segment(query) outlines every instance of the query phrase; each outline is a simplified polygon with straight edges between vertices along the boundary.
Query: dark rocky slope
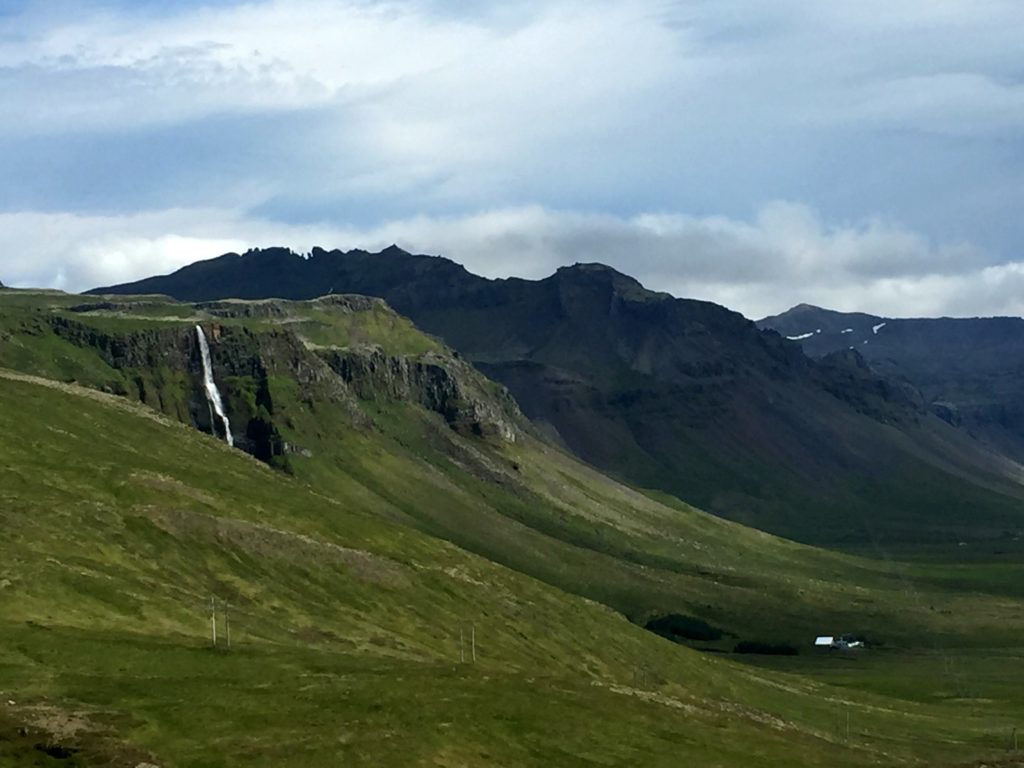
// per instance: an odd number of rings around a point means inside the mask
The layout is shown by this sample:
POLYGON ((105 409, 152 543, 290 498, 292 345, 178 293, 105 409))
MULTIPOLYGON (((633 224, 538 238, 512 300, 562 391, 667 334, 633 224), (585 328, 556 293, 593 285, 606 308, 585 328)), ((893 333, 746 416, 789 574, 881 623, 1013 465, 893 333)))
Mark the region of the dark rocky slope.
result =
POLYGON ((779 315, 761 320, 758 325, 798 339, 809 356, 818 357, 854 347, 875 371, 888 378, 907 382, 921 392, 928 407, 936 414, 1019 461, 1024 460, 1024 319, 1011 317, 894 319, 859 313, 841 313, 804 304, 779 315))

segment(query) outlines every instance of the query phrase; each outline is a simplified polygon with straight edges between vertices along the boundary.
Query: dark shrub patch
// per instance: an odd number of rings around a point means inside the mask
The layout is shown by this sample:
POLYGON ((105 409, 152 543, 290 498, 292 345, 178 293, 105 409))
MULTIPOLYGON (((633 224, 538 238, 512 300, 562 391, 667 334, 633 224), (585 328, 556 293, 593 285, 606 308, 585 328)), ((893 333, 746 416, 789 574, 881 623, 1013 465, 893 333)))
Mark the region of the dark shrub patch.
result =
POLYGON ((55 744, 35 744, 35 749, 57 760, 69 760, 78 750, 55 744))
POLYGON ((644 625, 646 629, 675 642, 681 642, 686 640, 697 641, 717 641, 724 635, 722 630, 694 617, 678 614, 669 614, 667 615, 653 618, 644 625))
POLYGON ((734 653, 743 654, 786 655, 798 655, 798 651, 795 647, 785 644, 773 644, 757 641, 741 641, 734 646, 734 653))

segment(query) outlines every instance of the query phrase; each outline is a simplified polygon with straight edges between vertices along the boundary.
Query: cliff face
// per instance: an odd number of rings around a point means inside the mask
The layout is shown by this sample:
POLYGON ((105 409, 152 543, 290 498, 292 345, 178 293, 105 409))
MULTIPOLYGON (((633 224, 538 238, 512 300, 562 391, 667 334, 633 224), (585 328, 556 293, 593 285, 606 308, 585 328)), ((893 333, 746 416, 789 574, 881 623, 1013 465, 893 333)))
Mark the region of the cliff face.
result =
POLYGON ((814 369, 816 376, 824 389, 859 412, 883 423, 906 425, 919 424, 928 412, 924 398, 919 391, 907 382, 881 376, 869 366, 857 349, 843 349, 829 354, 822 358, 814 369))
MULTIPOLYGON (((75 346, 95 353, 112 369, 123 374, 123 380, 112 382, 108 390, 143 402, 202 431, 223 436, 223 427, 212 414, 203 383, 202 359, 195 325, 126 330, 103 329, 58 314, 49 321, 55 336, 75 346)), ((286 375, 307 389, 329 383, 331 373, 314 356, 306 354, 294 338, 282 333, 255 334, 245 329, 206 322, 203 327, 209 343, 214 379, 220 389, 236 446, 267 463, 286 467, 290 448, 275 421, 275 407, 270 378, 274 375, 286 375)), ((342 386, 327 391, 340 406, 350 405, 351 398, 342 386)))
POLYGON ((202 356, 195 325, 201 326, 208 341, 213 377, 222 398, 236 447, 272 465, 288 470, 292 453, 308 454, 295 419, 329 409, 334 424, 339 413, 344 427, 362 431, 372 427, 373 419, 359 403, 363 401, 403 401, 438 414, 457 433, 504 442, 515 441, 525 421, 509 394, 456 356, 415 332, 380 299, 348 295, 327 297, 300 305, 284 301, 223 301, 184 306, 158 300, 80 303, 61 311, 39 312, 22 319, 21 330, 40 338, 51 335, 60 342, 95 358, 103 371, 93 385, 142 402, 201 431, 224 437, 222 421, 213 414, 205 389, 202 356), (381 337, 386 344, 398 337, 402 347, 438 347, 417 354, 400 354, 379 344, 323 345, 311 342, 305 333, 338 333, 338 328, 345 330, 336 341, 381 337))
POLYGON ((507 391, 486 380, 469 365, 455 358, 429 353, 418 359, 387 354, 378 346, 353 349, 322 350, 319 354, 359 397, 366 400, 388 399, 414 402, 431 411, 441 414, 449 425, 459 433, 500 439, 509 442, 516 441, 523 420, 514 401, 507 391))
MULTIPOLYGON (((401 354, 380 344, 363 341, 373 333, 357 332, 350 334, 360 341, 342 346, 323 346, 306 341, 273 350, 267 359, 286 362, 284 373, 305 384, 343 386, 337 395, 346 399, 357 423, 362 415, 351 396, 366 401, 405 401, 441 415, 452 429, 462 434, 513 442, 526 422, 514 400, 504 388, 489 381, 472 366, 447 350, 430 350, 417 354, 401 354), (314 382, 306 381, 315 371, 314 382)), ((294 303, 277 300, 257 301, 219 301, 196 304, 197 308, 219 318, 270 320, 286 329, 296 320, 294 303)), ((385 301, 379 298, 350 294, 322 296, 309 303, 318 312, 342 315, 366 326, 373 325, 371 318, 396 317, 385 301)), ((277 331, 293 340, 296 336, 285 331, 277 331)))

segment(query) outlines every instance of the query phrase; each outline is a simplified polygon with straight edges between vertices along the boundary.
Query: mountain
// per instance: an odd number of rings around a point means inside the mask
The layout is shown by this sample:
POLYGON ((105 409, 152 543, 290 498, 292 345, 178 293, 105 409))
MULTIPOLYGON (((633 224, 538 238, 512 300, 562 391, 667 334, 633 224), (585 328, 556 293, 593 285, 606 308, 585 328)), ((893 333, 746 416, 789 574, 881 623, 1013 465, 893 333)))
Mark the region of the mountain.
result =
POLYGON ((679 765, 961 765, 1005 756, 1006 739, 1020 716, 1019 638, 1023 619, 1018 558, 906 563, 854 557, 790 542, 621 485, 539 438, 505 391, 377 299, 346 294, 317 299, 182 303, 159 297, 100 299, 51 292, 5 291, 0 300, 0 712, 0 766, 26 766, 414 766, 679 765), (864 634, 873 648, 863 656, 812 652, 811 639, 822 632, 864 634), (784 656, 732 653, 735 649, 786 651, 784 656))
POLYGON ((505 385, 538 430, 591 464, 635 486, 669 494, 721 516, 802 541, 871 547, 878 542, 947 542, 998 537, 1021 528, 1023 493, 1017 466, 929 413, 921 393, 864 365, 860 355, 846 353, 819 362, 806 357, 799 346, 723 307, 646 290, 634 279, 598 264, 576 264, 540 281, 483 279, 444 258, 412 255, 393 246, 379 253, 314 250, 308 258, 280 248, 226 255, 137 283, 96 289, 96 294, 163 294, 190 301, 268 298, 307 299, 337 291, 377 296, 460 353, 484 373, 505 385))
MULTIPOLYGON (((310 301, 261 300, 182 303, 151 296, 117 301, 22 291, 6 294, 0 305, 0 368, 109 394, 147 406, 165 418, 226 441, 268 467, 356 510, 437 537, 566 591, 606 604, 638 624, 663 615, 688 615, 738 639, 791 642, 810 633, 825 616, 838 623, 866 624, 843 600, 845 568, 865 568, 884 591, 891 573, 883 566, 859 564, 765 536, 667 499, 665 504, 612 481, 538 437, 507 392, 378 299, 354 295, 334 295, 310 301), (828 587, 794 602, 792 583, 828 572, 828 587), (208 392, 207 372, 217 388, 224 417, 219 416, 208 392), (210 355, 205 361, 199 328, 210 355)), ((888 612, 865 625, 892 643, 913 633, 916 623, 888 612)))
POLYGON ((765 318, 757 324, 798 340, 808 354, 817 357, 853 347, 881 376, 907 382, 920 391, 931 411, 950 423, 962 427, 981 440, 1019 461, 1024 460, 1024 319, 1012 317, 895 319, 859 313, 842 313, 803 304, 777 316, 765 318))

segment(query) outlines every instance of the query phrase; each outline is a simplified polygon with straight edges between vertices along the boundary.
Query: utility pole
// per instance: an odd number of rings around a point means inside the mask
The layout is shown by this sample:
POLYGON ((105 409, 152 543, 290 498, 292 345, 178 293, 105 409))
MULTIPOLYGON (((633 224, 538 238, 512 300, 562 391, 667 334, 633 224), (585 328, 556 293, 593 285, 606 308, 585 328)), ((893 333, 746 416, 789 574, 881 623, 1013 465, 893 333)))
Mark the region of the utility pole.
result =
POLYGON ((474 664, 476 661, 476 656, 475 633, 475 624, 471 624, 471 640, 472 660, 474 664))
POLYGON ((230 650, 231 646, 231 639, 229 619, 229 603, 225 600, 224 611, 224 615, 225 629, 227 649, 230 650))
POLYGON ((215 607, 215 597, 211 596, 210 600, 211 616, 211 624, 212 642, 213 648, 217 646, 216 614, 215 607))

